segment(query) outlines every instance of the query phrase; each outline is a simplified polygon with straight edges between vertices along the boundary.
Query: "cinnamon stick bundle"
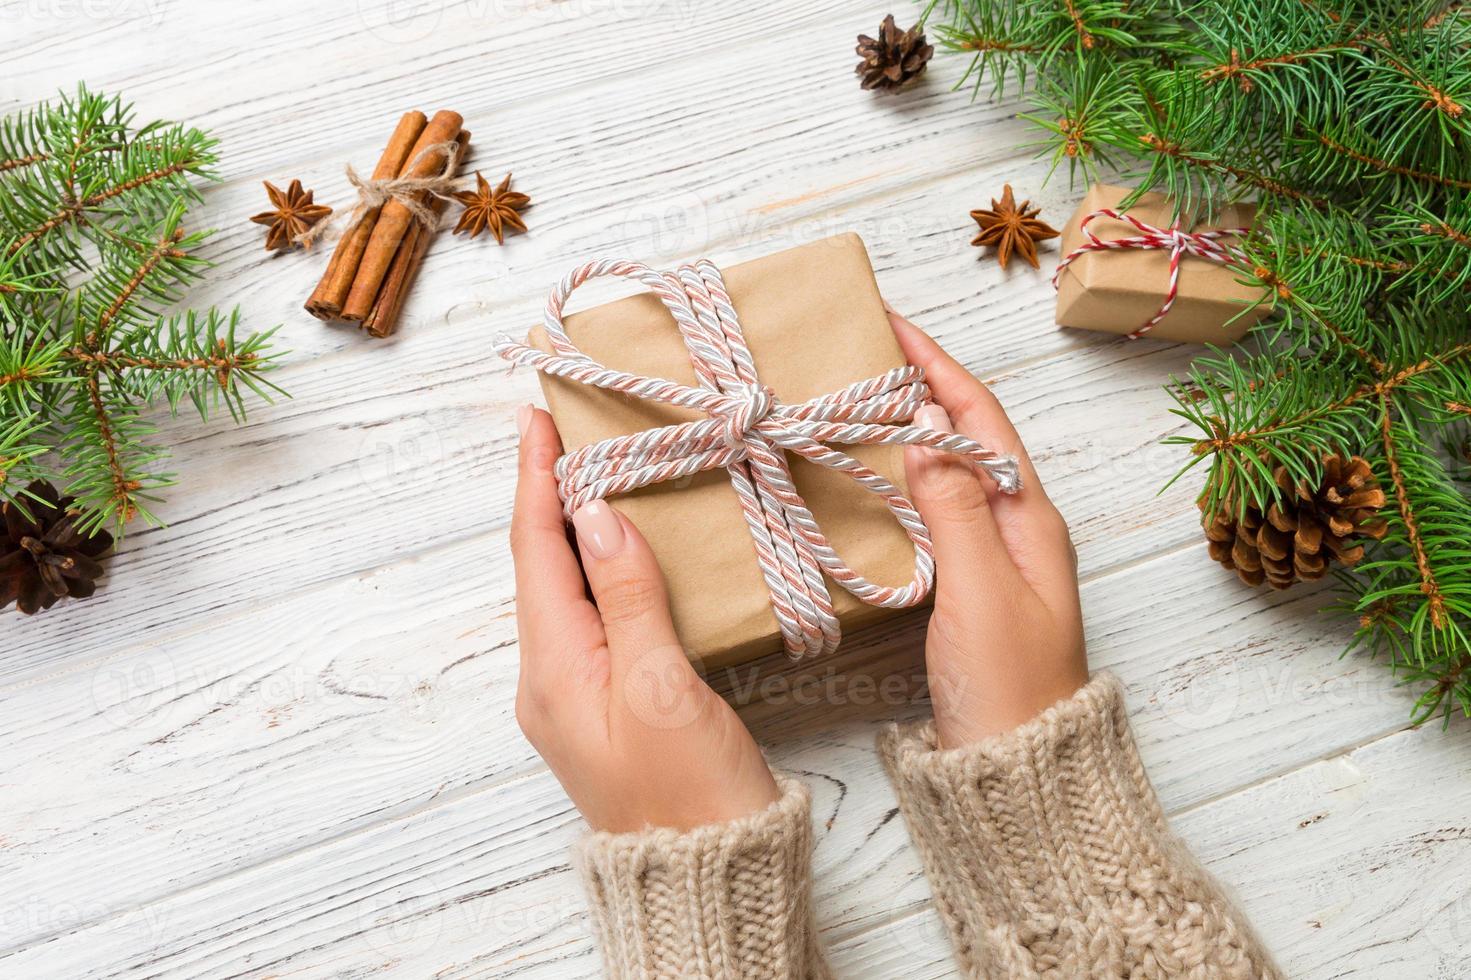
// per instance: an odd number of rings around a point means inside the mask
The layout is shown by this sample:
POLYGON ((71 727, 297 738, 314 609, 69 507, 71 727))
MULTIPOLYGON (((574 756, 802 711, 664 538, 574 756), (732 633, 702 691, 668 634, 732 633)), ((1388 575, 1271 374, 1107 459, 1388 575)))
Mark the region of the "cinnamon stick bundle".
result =
MULTIPOLYGON (((397 252, 369 313, 361 325, 370 335, 381 338, 391 335, 396 329, 404 301, 415 278, 434 231, 420 222, 413 222, 404 242, 397 252)), ((443 198, 435 197, 429 204, 437 219, 447 205, 443 198)), ((457 138, 462 157, 471 136, 470 131, 462 130, 457 138)))
MULTIPOLYGON (((341 318, 351 322, 362 322, 370 312, 383 280, 414 219, 409 209, 398 200, 390 200, 384 207, 373 229, 347 299, 342 309, 341 318)), ((441 110, 430 120, 410 154, 410 162, 402 176, 416 178, 430 177, 443 170, 445 163, 444 151, 428 152, 431 147, 456 140, 464 121, 458 112, 441 110)), ((421 204, 426 204, 430 195, 421 193, 418 198, 421 204)))
MULTIPOLYGON (((348 295, 373 229, 382 207, 374 207, 366 210, 354 226, 338 241, 322 279, 306 303, 306 309, 320 319, 329 319, 339 315, 348 295)), ((429 121, 421 111, 413 110, 402 117, 372 173, 372 180, 379 181, 398 177, 409 158, 411 151, 429 121)))
MULTIPOLYGON (((408 290, 434 232, 396 197, 379 206, 366 208, 338 244, 320 282, 304 306, 319 319, 360 323, 372 336, 385 337, 394 332, 408 290)), ((463 118, 457 111, 441 110, 430 120, 417 110, 403 115, 373 172, 372 182, 403 178, 422 179, 440 176, 447 163, 444 146, 454 141, 463 151, 471 134, 462 130, 463 118)), ((414 194, 416 203, 438 217, 445 203, 426 190, 414 194)))

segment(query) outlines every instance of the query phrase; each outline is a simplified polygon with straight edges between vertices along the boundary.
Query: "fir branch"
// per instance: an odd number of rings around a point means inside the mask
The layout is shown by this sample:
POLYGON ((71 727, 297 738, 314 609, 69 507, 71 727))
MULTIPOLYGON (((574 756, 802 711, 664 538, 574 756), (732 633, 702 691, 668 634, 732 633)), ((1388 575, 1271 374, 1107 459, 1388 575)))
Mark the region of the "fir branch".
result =
POLYGON ((1243 92, 1252 92, 1257 84, 1251 76, 1275 68, 1301 64, 1312 59, 1344 50, 1341 45, 1325 45, 1268 56, 1243 61, 1237 48, 1231 48, 1229 58, 1226 62, 1212 65, 1200 70, 1199 76, 1202 81, 1209 83, 1234 80, 1243 92))
POLYGON ((1095 60, 1060 82, 1044 74, 1036 87, 1035 100, 1042 112, 1034 114, 1023 114, 1024 118, 1059 138, 1053 151, 1052 173, 1062 162, 1067 161, 1071 177, 1080 166, 1091 178, 1100 166, 1114 167, 1117 162, 1109 151, 1112 136, 1110 119, 1121 112, 1125 89, 1107 62, 1095 60))
POLYGON ((1277 195, 1325 207, 1329 203, 1327 199, 1289 186, 1281 181, 1194 151, 1178 143, 1166 140, 1151 132, 1138 136, 1139 142, 1153 152, 1193 167, 1229 176, 1237 181, 1277 195))
POLYGON ((212 405, 223 402, 235 418, 243 418, 246 392, 268 399, 280 391, 265 377, 278 356, 269 347, 270 332, 242 332, 238 311, 192 311, 164 316, 207 265, 194 254, 206 236, 182 231, 186 207, 199 196, 189 178, 209 175, 215 141, 202 131, 157 122, 135 128, 123 102, 79 89, 75 95, 0 123, 0 161, 25 161, 0 170, 0 474, 13 481, 21 471, 63 483, 81 511, 78 525, 87 531, 113 520, 121 531, 135 516, 157 521, 147 508, 173 477, 160 469, 168 453, 154 443, 157 427, 144 415, 158 399, 174 410, 188 397, 205 417, 212 405))
POLYGON ((45 148, 44 115, 36 109, 0 121, 0 177, 10 171, 21 169, 43 162, 51 157, 45 148))
POLYGON ((1357 128, 1377 133, 1381 143, 1396 149, 1394 162, 1420 170, 1446 175, 1464 174, 1466 160, 1471 151, 1471 116, 1465 109, 1471 98, 1471 55, 1459 30, 1446 28, 1409 34, 1403 32, 1374 39, 1365 47, 1359 118, 1352 122, 1357 128))
POLYGON ((1383 448, 1402 522, 1406 530, 1420 579, 1420 588, 1428 600, 1432 625, 1437 629, 1443 628, 1446 622, 1445 600, 1433 570, 1422 536, 1418 519, 1411 501, 1408 486, 1401 467, 1398 450, 1391 421, 1391 406, 1387 394, 1381 394, 1381 435, 1383 448))
POLYGON ((99 318, 94 331, 90 334, 89 347, 94 346, 98 338, 105 335, 120 313, 134 297, 147 279, 166 258, 184 259, 188 253, 175 247, 184 237, 183 229, 176 228, 166 234, 146 256, 122 289, 118 292, 99 318))
POLYGON ((1053 163, 1092 179, 1110 172, 1171 197, 1178 219, 1195 221, 1224 201, 1256 199, 1255 231, 1243 241, 1251 271, 1237 278, 1260 285, 1271 310, 1244 347, 1197 357, 1185 382, 1172 382, 1173 410, 1195 429, 1166 440, 1187 450, 1177 477, 1199 465, 1208 470, 1200 498, 1205 513, 1268 506, 1281 491, 1277 474, 1316 486, 1327 453, 1368 458, 1395 506, 1385 506, 1386 536, 1338 578, 1360 623, 1352 643, 1385 652, 1402 680, 1420 687, 1416 719, 1443 706, 1471 714, 1471 457, 1460 448, 1471 425, 1471 260, 1471 27, 1464 2, 1389 4, 1318 0, 1132 0, 943 0, 948 16, 937 32, 971 55, 975 80, 1017 78, 1053 163), (1426 447, 1455 441, 1450 453, 1426 447))
POLYGON ((264 377, 274 365, 275 356, 268 348, 271 332, 239 337, 239 312, 224 317, 213 310, 204 315, 190 314, 172 319, 161 327, 150 326, 118 339, 105 367, 115 368, 110 375, 127 393, 146 402, 163 396, 173 410, 187 397, 204 420, 208 418, 211 405, 221 401, 234 418, 242 421, 246 414, 242 386, 267 402, 284 393, 264 377))
POLYGON ((1064 0, 1069 18, 1077 35, 1078 43, 1083 49, 1090 50, 1095 47, 1097 40, 1089 30, 1083 18, 1080 14, 1075 0, 1064 0))
MULTIPOLYGON (((255 369, 260 359, 253 354, 233 355, 222 349, 213 357, 182 357, 167 359, 140 357, 106 352, 96 353, 78 347, 67 350, 66 355, 73 360, 101 371, 119 372, 131 369, 140 369, 150 371, 206 371, 219 378, 234 372, 255 369)), ((0 385, 6 381, 6 377, 0 376, 0 385)))
POLYGON ((58 228, 80 220, 86 212, 141 188, 190 171, 196 168, 201 160, 183 160, 138 176, 90 195, 78 201, 67 203, 36 227, 25 231, 11 242, 7 249, 7 257, 14 255, 31 243, 38 240, 58 228))
POLYGON ((952 45, 956 50, 983 53, 993 52, 1003 54, 1040 54, 1041 50, 1037 45, 1000 38, 995 38, 972 34, 962 34, 953 38, 952 45))
POLYGON ((48 162, 61 157, 73 157, 79 160, 84 155, 115 150, 122 145, 131 120, 131 112, 119 98, 102 96, 80 87, 75 95, 63 96, 56 108, 44 105, 0 121, 0 174, 48 162))
POLYGON ((1459 119, 1466 111, 1465 105, 1448 91, 1430 80, 1416 70, 1390 54, 1386 53, 1383 57, 1383 62, 1399 73, 1415 88, 1426 96, 1421 108, 1436 110, 1454 119, 1459 119))
POLYGON ((1382 228, 1386 240, 1413 262, 1412 270, 1392 285, 1398 290, 1432 304, 1437 304, 1464 296, 1471 284, 1471 254, 1471 235, 1464 229, 1471 226, 1471 197, 1464 200, 1446 200, 1436 212, 1422 205, 1410 204, 1390 210, 1382 217, 1382 228))
POLYGON ((16 494, 9 488, 26 483, 40 475, 33 467, 34 460, 44 455, 48 446, 31 438, 45 428, 34 413, 0 421, 0 501, 15 499, 16 494))
POLYGON ((84 382, 87 395, 106 457, 111 484, 111 490, 104 509, 120 516, 120 523, 126 524, 137 514, 137 507, 133 500, 133 495, 141 486, 141 482, 130 478, 126 472, 118 439, 113 430, 111 419, 103 398, 98 373, 95 368, 84 373, 84 382))
MULTIPOLYGON (((1260 469, 1262 456, 1279 453, 1279 462, 1303 462, 1304 454, 1326 449, 1339 452, 1348 447, 1353 430, 1364 413, 1364 402, 1384 398, 1423 376, 1471 355, 1471 341, 1453 348, 1434 358, 1427 358, 1357 386, 1339 398, 1324 403, 1316 391, 1310 391, 1299 411, 1251 426, 1232 428, 1225 419, 1226 412, 1208 417, 1177 411, 1196 423, 1208 435, 1189 441, 1195 459, 1212 457, 1231 468, 1260 469), (1273 440, 1284 438, 1289 442, 1274 444, 1273 440)), ((1247 494, 1237 492, 1238 480, 1226 479, 1219 498, 1265 505, 1271 494, 1259 489, 1247 494)), ((1240 384, 1219 396, 1247 404, 1251 390, 1240 384)), ((1283 369, 1279 384, 1292 375, 1283 369)))
POLYGON ((1379 172, 1393 174, 1414 180, 1452 188, 1471 190, 1471 180, 1448 177, 1418 170, 1375 157, 1353 149, 1319 132, 1316 137, 1321 144, 1333 152, 1344 156, 1379 172))
POLYGON ((27 156, 0 160, 0 173, 42 162, 50 158, 48 153, 35 153, 27 156))
POLYGON ((1349 351, 1374 373, 1381 376, 1388 372, 1388 366, 1365 346, 1355 341, 1345 329, 1336 322, 1310 311, 1311 318, 1332 336, 1334 341, 1349 351))
POLYGON ((1433 14, 1423 22, 1423 28, 1428 30, 1436 28, 1449 19, 1457 16, 1467 8, 1467 3, 1462 0, 1456 0, 1439 11, 1433 14))
POLYGON ((1471 248, 1471 235, 1452 227, 1444 222, 1424 222, 1419 225, 1420 230, 1426 234, 1444 239, 1464 248, 1471 248))

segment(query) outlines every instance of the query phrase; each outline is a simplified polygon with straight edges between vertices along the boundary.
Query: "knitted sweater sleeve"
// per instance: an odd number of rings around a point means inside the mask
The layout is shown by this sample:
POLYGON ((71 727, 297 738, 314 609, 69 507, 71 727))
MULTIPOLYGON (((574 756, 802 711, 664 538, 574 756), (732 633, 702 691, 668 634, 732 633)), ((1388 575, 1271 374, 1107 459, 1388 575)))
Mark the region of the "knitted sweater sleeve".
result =
POLYGON ((1016 730, 955 750, 937 750, 933 723, 885 730, 879 748, 965 976, 978 978, 1251 978, 1281 978, 1241 914, 1171 832, 1143 767, 1128 723, 1121 684, 1101 674, 1076 693, 1016 730))
POLYGON ((797 781, 778 776, 782 797, 764 811, 741 819, 682 832, 666 829, 620 834, 592 833, 579 844, 574 855, 592 908, 593 921, 608 976, 614 980, 728 980, 781 977, 796 980, 831 980, 817 937, 811 902, 812 835, 809 791, 797 781))

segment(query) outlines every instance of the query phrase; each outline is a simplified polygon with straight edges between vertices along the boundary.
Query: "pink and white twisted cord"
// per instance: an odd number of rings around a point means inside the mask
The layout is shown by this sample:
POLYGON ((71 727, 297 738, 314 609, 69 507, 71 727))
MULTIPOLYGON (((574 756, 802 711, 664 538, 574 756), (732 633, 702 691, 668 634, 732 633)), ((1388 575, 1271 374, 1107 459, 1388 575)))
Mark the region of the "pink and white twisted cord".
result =
POLYGON ((867 604, 895 608, 914 606, 926 597, 934 581, 933 544, 916 507, 887 479, 847 454, 824 444, 915 444, 965 457, 984 469, 1005 493, 1021 488, 1016 458, 997 454, 965 436, 902 424, 930 399, 921 368, 906 365, 796 405, 783 404, 760 379, 719 270, 708 259, 664 273, 632 261, 603 259, 574 269, 555 287, 547 303, 544 323, 553 351, 549 353, 501 337, 495 349, 505 359, 554 376, 704 413, 706 418, 603 440, 561 456, 554 469, 567 515, 590 501, 720 467, 726 469, 739 499, 787 651, 794 658, 833 651, 841 635, 823 573, 867 604), (604 276, 624 277, 642 283, 658 297, 676 321, 699 381, 698 388, 617 370, 595 362, 575 346, 565 332, 561 313, 568 296, 587 280, 604 276), (908 584, 897 588, 868 582, 837 555, 794 485, 785 451, 843 473, 885 501, 915 547, 915 575, 908 584))
POLYGON ((1187 254, 1226 266, 1243 266, 1247 264, 1245 254, 1237 247, 1221 242, 1222 238, 1244 236, 1251 229, 1242 227, 1192 232, 1181 231, 1177 223, 1166 229, 1159 228, 1112 208, 1103 208, 1090 213, 1081 221, 1080 230, 1087 241, 1061 259, 1051 280, 1056 290, 1063 270, 1081 255, 1096 251, 1131 249, 1170 249, 1169 281, 1164 301, 1158 312, 1142 326, 1128 335, 1129 339, 1137 339, 1157 325, 1169 312, 1177 298, 1180 262, 1183 255, 1187 254), (1138 236, 1102 240, 1088 226, 1095 218, 1105 217, 1131 225, 1142 233, 1138 236))

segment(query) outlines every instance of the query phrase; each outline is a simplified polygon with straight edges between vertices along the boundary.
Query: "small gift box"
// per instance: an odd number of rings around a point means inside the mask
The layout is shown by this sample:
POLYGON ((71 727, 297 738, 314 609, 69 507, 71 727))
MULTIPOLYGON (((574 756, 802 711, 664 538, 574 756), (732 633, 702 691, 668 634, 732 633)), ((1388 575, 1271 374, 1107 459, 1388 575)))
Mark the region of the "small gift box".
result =
POLYGON ((1176 231, 1171 199, 1157 192, 1146 193, 1124 211, 1118 207, 1132 191, 1123 187, 1095 184, 1060 235, 1062 259, 1053 280, 1057 290, 1056 322, 1060 325, 1167 340, 1225 345, 1237 341, 1271 309, 1261 287, 1242 283, 1245 259, 1233 244, 1248 229, 1256 213, 1253 204, 1224 206, 1211 221, 1176 231))
POLYGON ((663 274, 631 262, 590 263, 569 275, 553 294, 545 325, 532 331, 528 346, 500 341, 501 356, 536 368, 567 453, 557 465, 564 505, 572 511, 587 499, 607 496, 646 537, 666 577, 675 627, 687 654, 709 669, 739 663, 783 648, 796 656, 835 645, 837 633, 866 625, 924 600, 934 570, 929 542, 918 515, 904 517, 903 443, 917 442, 969 456, 1006 488, 1015 489, 1015 465, 967 439, 903 425, 929 396, 919 369, 907 366, 892 332, 864 245, 848 233, 721 270, 706 261, 663 274), (563 318, 560 304, 582 281, 602 274, 635 279, 651 290, 563 318), (862 601, 833 580, 834 573, 868 600, 862 601), (878 476, 864 489, 864 466, 878 476))

